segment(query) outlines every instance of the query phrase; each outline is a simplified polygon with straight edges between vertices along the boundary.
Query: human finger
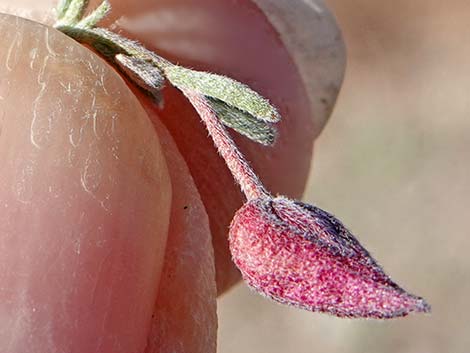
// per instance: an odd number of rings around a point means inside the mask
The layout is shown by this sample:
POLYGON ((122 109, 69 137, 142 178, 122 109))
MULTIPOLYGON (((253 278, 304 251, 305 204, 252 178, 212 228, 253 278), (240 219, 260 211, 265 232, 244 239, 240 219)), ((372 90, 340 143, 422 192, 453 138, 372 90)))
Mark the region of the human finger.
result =
POLYGON ((142 352, 146 346, 150 320, 162 267, 170 213, 171 189, 167 168, 158 137, 141 105, 114 70, 91 52, 55 30, 16 17, 0 15, 0 45, 7 50, 0 51, 0 197, 2 204, 0 219, 0 320, 0 349, 13 353, 36 352, 142 352))

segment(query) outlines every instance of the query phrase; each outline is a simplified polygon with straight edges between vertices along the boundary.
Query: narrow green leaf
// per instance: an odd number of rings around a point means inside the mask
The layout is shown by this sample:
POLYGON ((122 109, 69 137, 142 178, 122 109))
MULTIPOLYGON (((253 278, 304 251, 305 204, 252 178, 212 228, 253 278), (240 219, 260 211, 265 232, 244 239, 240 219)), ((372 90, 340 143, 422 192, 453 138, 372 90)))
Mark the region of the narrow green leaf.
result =
POLYGON ((277 133, 276 129, 268 123, 255 118, 250 114, 227 104, 224 102, 215 98, 209 97, 205 97, 222 123, 254 141, 267 146, 273 145, 275 141, 277 133))
POLYGON ((119 54, 115 56, 115 60, 119 67, 140 87, 150 92, 159 91, 163 88, 165 80, 160 70, 159 69, 143 59, 137 58, 123 54, 119 54))
POLYGON ((122 71, 138 86, 144 90, 154 98, 158 104, 163 104, 161 92, 165 82, 165 79, 159 69, 150 63, 142 59, 122 54, 117 54, 115 57, 115 62, 122 71))
MULTIPOLYGON (((77 24, 83 16, 84 12, 88 6, 89 0, 71 0, 69 1, 65 0, 64 3, 65 7, 62 8, 66 10, 63 13, 62 17, 59 22, 66 25, 73 25, 77 24)), ((59 6, 63 6, 62 4, 59 6)))
POLYGON ((175 86, 181 89, 189 89, 200 93, 208 97, 215 98, 226 103, 228 105, 236 108, 249 114, 258 119, 271 122, 276 122, 280 120, 280 116, 276 109, 267 100, 247 86, 241 83, 227 77, 200 71, 196 71, 175 65, 169 65, 162 68, 169 81, 175 86))
POLYGON ((56 6, 57 19, 60 20, 64 17, 70 5, 71 1, 72 0, 59 0, 57 7, 56 6))
POLYGON ((104 0, 93 12, 84 18, 79 21, 76 26, 76 27, 80 28, 89 29, 93 28, 103 19, 104 19, 111 10, 111 6, 108 0, 104 0))

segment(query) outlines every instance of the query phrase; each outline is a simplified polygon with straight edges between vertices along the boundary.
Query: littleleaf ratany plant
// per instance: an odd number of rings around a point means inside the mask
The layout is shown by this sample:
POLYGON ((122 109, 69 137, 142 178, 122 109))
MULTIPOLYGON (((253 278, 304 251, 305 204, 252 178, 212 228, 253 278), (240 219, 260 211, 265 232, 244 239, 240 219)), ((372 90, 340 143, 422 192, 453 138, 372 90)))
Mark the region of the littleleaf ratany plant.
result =
POLYGON ((223 76, 193 70, 176 65, 147 49, 139 43, 96 25, 112 10, 109 2, 105 0, 93 11, 85 16, 88 0, 62 0, 58 3, 56 28, 76 40, 89 45, 115 66, 133 82, 158 102, 162 104, 161 91, 166 81, 180 90, 191 103, 205 125, 216 147, 247 199, 246 203, 236 212, 229 229, 229 244, 233 259, 247 284, 259 293, 275 301, 308 310, 328 313, 339 317, 384 319, 404 316, 412 312, 430 312, 430 307, 423 298, 408 293, 391 280, 368 252, 339 220, 331 214, 317 207, 280 196, 273 196, 264 186, 228 133, 226 126, 258 143, 268 146, 275 142, 276 130, 273 124, 281 119, 276 109, 264 98, 244 84, 223 76))

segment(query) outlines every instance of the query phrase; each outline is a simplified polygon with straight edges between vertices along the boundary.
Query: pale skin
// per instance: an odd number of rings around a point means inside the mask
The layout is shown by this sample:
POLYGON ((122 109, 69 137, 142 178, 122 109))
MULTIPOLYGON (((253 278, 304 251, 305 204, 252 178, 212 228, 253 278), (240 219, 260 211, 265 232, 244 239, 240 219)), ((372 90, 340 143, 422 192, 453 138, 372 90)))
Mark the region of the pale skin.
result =
MULTIPOLYGON (((7 278, 24 296, 14 295, 8 323, 9 331, 0 332, 0 346, 9 347, 8 352, 22 352, 35 345, 35 352, 52 352, 60 346, 67 351, 140 352, 162 352, 183 345, 195 352, 215 352, 216 332, 215 298, 216 292, 213 243, 215 249, 218 287, 222 290, 238 279, 224 242, 227 224, 243 200, 191 108, 176 91, 167 92, 167 109, 161 113, 146 97, 139 96, 140 104, 111 68, 83 51, 86 59, 79 64, 78 77, 85 77, 76 110, 69 91, 77 90, 77 79, 55 86, 51 85, 38 102, 39 93, 46 76, 55 82, 67 69, 51 59, 51 51, 63 52, 76 45, 74 55, 81 53, 79 45, 60 39, 52 46, 40 34, 32 46, 17 51, 15 59, 24 66, 31 65, 31 49, 38 67, 32 76, 26 77, 24 69, 8 70, 14 66, 12 56, 5 52, 0 65, 11 82, 32 82, 20 88, 2 88, 0 150, 3 165, 8 162, 14 167, 1 170, 2 200, 10 208, 2 214, 3 251, 11 252, 12 256, 2 259, 7 278), (48 118, 55 108, 63 114, 64 109, 73 111, 69 123, 50 125, 48 118), (102 109, 84 125, 81 119, 94 104, 102 109), (217 180, 211 183, 216 189, 207 189, 203 181, 213 179, 210 170, 217 171, 217 180), (193 145, 198 145, 199 156, 188 156, 193 145), (117 104, 110 97, 117 96, 128 104, 117 104), (15 234, 15 241, 24 237, 25 241, 13 243, 9 234, 15 234), (149 321, 152 310, 159 320, 149 321), (62 310, 73 300, 72 310, 62 310), (164 121, 171 133, 159 121, 159 117, 164 121), (196 181, 191 177, 185 158, 196 181), (34 233, 34 243, 27 243, 34 233), (45 285, 50 277, 54 283, 45 285)), ((305 184, 314 130, 298 128, 289 130, 287 124, 281 131, 285 136, 267 159, 258 152, 265 150, 243 141, 249 157, 271 189, 297 197, 305 184), (288 179, 276 172, 285 169, 297 171, 288 179), (287 148, 290 134, 303 143, 287 148), (292 160, 292 150, 303 157, 292 160)), ((289 57, 280 51, 275 65, 285 68, 277 73, 287 77, 281 84, 269 81, 272 75, 251 69, 252 61, 237 63, 273 94, 270 99, 282 101, 288 91, 302 92, 300 80, 294 77, 289 57)), ((300 121, 310 119, 305 97, 300 94, 289 106, 297 108, 300 121)), ((18 33, 15 20, 8 19, 12 34, 18 33)), ((273 46, 270 53, 282 50, 277 42, 270 40, 273 46)), ((233 56, 229 44, 220 50, 233 56)), ((209 56, 206 65, 221 66, 214 62, 209 56)))

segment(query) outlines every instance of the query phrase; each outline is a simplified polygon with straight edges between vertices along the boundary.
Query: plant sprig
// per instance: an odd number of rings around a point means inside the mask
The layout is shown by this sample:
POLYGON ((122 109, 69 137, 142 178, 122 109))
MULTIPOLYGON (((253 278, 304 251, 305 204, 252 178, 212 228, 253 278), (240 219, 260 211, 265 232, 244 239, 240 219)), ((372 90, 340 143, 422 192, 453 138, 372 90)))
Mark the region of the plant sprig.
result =
POLYGON ((255 141, 270 145, 274 140, 275 130, 269 123, 279 121, 279 115, 267 100, 243 84, 222 76, 192 70, 175 65, 137 43, 96 25, 111 9, 106 0, 91 14, 82 19, 87 0, 61 0, 58 12, 59 16, 57 28, 79 41, 89 44, 129 76, 132 81, 158 99, 164 82, 168 81, 185 95, 199 115, 221 156, 246 197, 246 203, 236 212, 229 229, 229 246, 232 258, 248 285, 263 295, 278 302, 309 310, 329 313, 340 317, 385 319, 404 316, 412 312, 430 312, 430 307, 423 298, 408 293, 391 280, 379 265, 346 227, 333 215, 314 206, 280 196, 274 197, 264 185, 225 128, 229 126, 255 141))
POLYGON ((227 77, 211 73, 193 70, 174 64, 144 47, 139 43, 106 29, 97 27, 98 23, 107 16, 112 8, 108 0, 104 0, 96 9, 86 16, 84 15, 88 4, 88 0, 61 0, 56 10, 57 16, 56 28, 76 40, 87 44, 91 46, 128 76, 130 80, 161 103, 161 97, 160 93, 165 81, 182 91, 189 90, 196 92, 205 97, 208 103, 217 114, 223 124, 233 129, 252 140, 264 145, 271 145, 275 142, 276 128, 271 124, 280 121, 280 115, 270 102, 246 85, 227 77))

